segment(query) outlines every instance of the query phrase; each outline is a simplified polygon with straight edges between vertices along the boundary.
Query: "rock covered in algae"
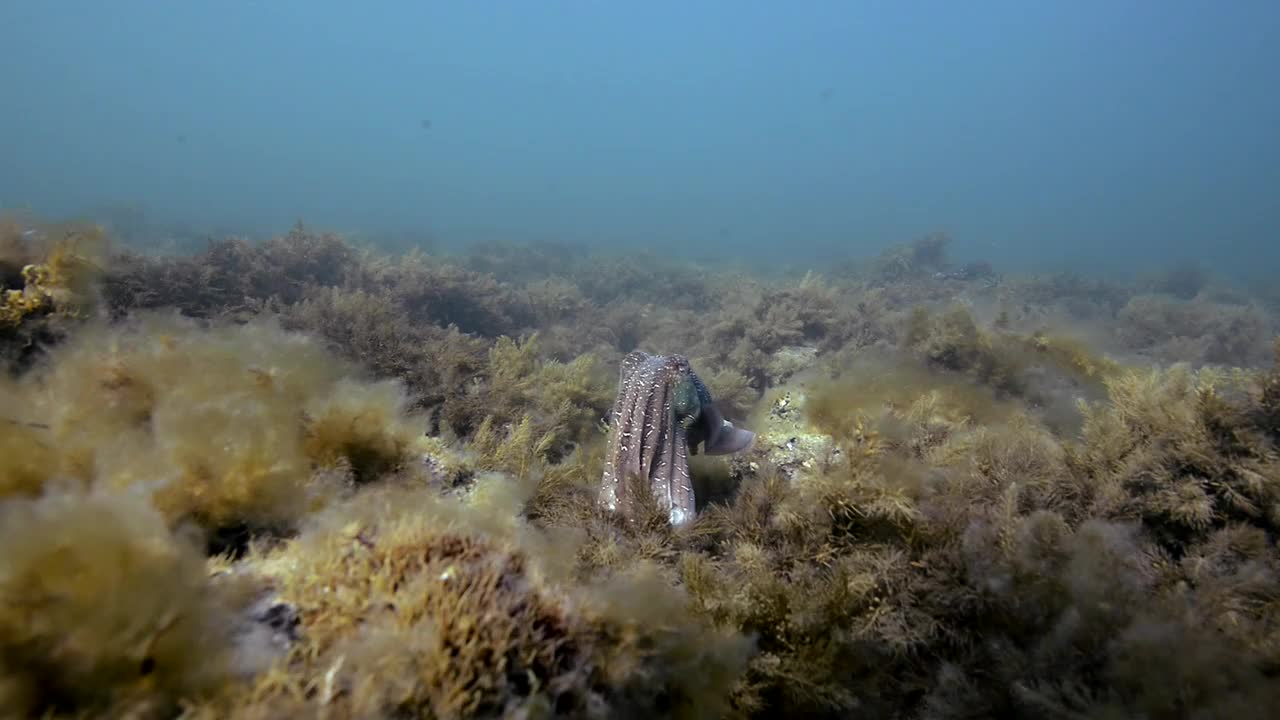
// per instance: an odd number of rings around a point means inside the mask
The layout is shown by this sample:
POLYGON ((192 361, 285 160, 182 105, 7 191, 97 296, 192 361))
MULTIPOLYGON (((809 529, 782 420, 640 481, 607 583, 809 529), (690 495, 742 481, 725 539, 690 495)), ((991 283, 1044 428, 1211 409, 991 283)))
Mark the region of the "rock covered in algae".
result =
POLYGON ((817 431, 811 427, 806 415, 806 392, 801 386, 782 388, 769 404, 768 410, 763 413, 757 438, 753 448, 752 457, 760 459, 772 466, 786 478, 792 479, 800 472, 818 469, 841 459, 841 451, 831 436, 817 431))
POLYGON ((789 345, 781 348, 775 352, 770 357, 766 370, 770 384, 775 386, 783 384, 796 374, 811 368, 817 363, 819 349, 811 346, 789 345))
POLYGON ((739 452, 750 446, 756 436, 750 431, 736 427, 722 416, 706 387, 683 355, 654 355, 639 350, 627 354, 621 365, 618 391, 610 417, 609 439, 600 497, 601 504, 611 510, 626 510, 629 479, 637 476, 648 485, 660 507, 667 512, 671 524, 678 525, 691 521, 695 514, 695 499, 688 464, 688 454, 701 444, 706 455, 726 455, 739 452))

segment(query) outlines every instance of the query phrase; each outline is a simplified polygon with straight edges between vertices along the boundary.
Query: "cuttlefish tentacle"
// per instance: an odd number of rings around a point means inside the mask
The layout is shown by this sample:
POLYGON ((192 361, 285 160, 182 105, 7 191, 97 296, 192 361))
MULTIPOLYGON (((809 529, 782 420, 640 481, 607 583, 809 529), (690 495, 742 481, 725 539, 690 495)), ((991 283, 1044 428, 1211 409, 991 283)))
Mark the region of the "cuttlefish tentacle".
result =
POLYGON ((656 355, 634 350, 622 360, 619 377, 619 388, 610 417, 608 448, 599 499, 604 508, 626 511, 629 501, 626 496, 629 477, 638 476, 647 483, 657 503, 668 512, 670 523, 679 525, 694 519, 696 505, 687 457, 701 443, 707 455, 731 454, 746 449, 755 437, 751 432, 734 426, 722 417, 710 394, 685 357, 678 355, 656 355))

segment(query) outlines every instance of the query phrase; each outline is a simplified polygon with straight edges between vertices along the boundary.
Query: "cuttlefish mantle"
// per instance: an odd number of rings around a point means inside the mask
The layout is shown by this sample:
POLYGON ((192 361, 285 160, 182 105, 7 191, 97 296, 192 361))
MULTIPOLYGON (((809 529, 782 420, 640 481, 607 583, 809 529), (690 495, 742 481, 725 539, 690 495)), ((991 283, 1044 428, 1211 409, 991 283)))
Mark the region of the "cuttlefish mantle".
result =
POLYGON ((627 495, 629 477, 638 476, 648 484, 658 505, 669 513, 670 523, 680 525, 695 517, 695 500, 688 464, 688 455, 697 453, 699 443, 706 455, 725 455, 739 452, 750 446, 755 436, 753 432, 736 427, 722 416, 705 386, 682 355, 657 355, 635 350, 623 359, 620 371, 619 388, 610 417, 607 453, 599 501, 608 510, 626 512, 629 505, 627 495))

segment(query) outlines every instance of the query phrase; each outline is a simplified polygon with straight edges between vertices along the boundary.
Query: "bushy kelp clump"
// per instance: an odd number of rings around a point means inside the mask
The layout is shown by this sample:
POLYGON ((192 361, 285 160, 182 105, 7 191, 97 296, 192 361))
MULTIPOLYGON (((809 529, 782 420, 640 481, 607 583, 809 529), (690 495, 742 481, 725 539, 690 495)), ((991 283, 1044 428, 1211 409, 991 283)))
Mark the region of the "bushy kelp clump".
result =
POLYGON ((735 701, 740 710, 837 717, 858 711, 876 716, 951 717, 1259 717, 1280 695, 1280 563, 1275 530, 1280 471, 1267 395, 1279 368, 1266 378, 1237 378, 1235 395, 1214 372, 1194 373, 1185 368, 1124 374, 1108 380, 1109 398, 1088 408, 1082 437, 1066 442, 1024 413, 979 426, 950 420, 929 397, 897 410, 873 407, 846 419, 813 407, 820 429, 836 436, 840 454, 827 455, 791 478, 766 470, 747 482, 734 503, 706 512, 680 561, 683 577, 703 611, 721 624, 755 632, 760 650, 735 701))
POLYGON ((482 717, 505 716, 638 717, 713 717, 727 707, 728 694, 745 661, 751 642, 736 633, 718 632, 685 613, 683 595, 653 571, 638 567, 600 582, 583 586, 572 579, 573 537, 539 531, 517 518, 523 500, 513 479, 497 475, 484 477, 465 500, 443 499, 431 490, 395 488, 366 491, 352 502, 317 517, 297 539, 247 562, 279 586, 280 598, 298 607, 304 637, 284 666, 194 714, 198 717, 272 717, 329 715, 340 717, 482 717))
POLYGON ((404 418, 404 394, 396 382, 365 383, 310 337, 285 332, 268 320, 201 328, 191 320, 168 315, 147 315, 122 325, 93 324, 55 349, 49 363, 8 384, 4 411, 7 427, 2 494, 38 495, 49 483, 68 482, 87 487, 146 488, 171 522, 190 521, 212 532, 245 525, 257 528, 288 527, 323 497, 325 480, 359 482, 408 465, 420 443, 420 433, 404 418))
POLYGON ((1269 353, 1269 340, 1277 331, 1274 323, 1256 303, 1223 301, 1207 298, 1182 299, 1167 295, 1135 295, 1117 313, 1117 335, 1122 344, 1134 351, 1165 362, 1193 362, 1197 364, 1239 365, 1255 366, 1264 363, 1269 353))
POLYGON ((200 548, 172 532, 161 515, 143 498, 129 494, 53 491, 40 498, 11 498, 0 504, 0 671, 0 703, 4 717, 16 718, 131 710, 140 716, 172 714, 179 699, 217 690, 227 677, 232 650, 228 631, 238 599, 235 592, 210 586, 200 548))
POLYGON ((917 360, 943 375, 961 378, 989 389, 998 396, 1018 398, 1055 426, 1070 425, 1076 415, 1075 406, 1078 400, 1098 398, 1103 392, 1106 380, 1119 374, 1124 366, 1114 359, 1094 352, 1080 340, 1064 335, 1054 335, 1041 331, 1025 334, 997 327, 1002 324, 998 316, 992 328, 981 328, 969 310, 963 307, 951 307, 934 314, 917 306, 906 319, 901 340, 902 346, 917 360))
POLYGON ((5 297, 41 303, 14 316, 2 343, 10 369, 0 387, 0 705, 7 717, 368 717, 1262 717, 1280 696, 1280 456, 1280 359, 1258 349, 1277 327, 1262 305, 1185 274, 1131 287, 1070 276, 1004 277, 983 263, 952 264, 944 235, 930 236, 824 278, 752 276, 644 256, 598 257, 557 246, 486 246, 467 256, 385 255, 301 226, 266 244, 224 239, 189 257, 40 243, 25 222, 3 236, 5 297), (625 521, 596 506, 619 358, 636 348, 689 356, 730 420, 757 432, 755 447, 733 458, 691 458, 700 516, 677 530, 642 500, 625 521))
POLYGON ((66 322, 88 316, 99 300, 97 283, 109 250, 105 234, 100 227, 81 223, 40 224, 17 216, 0 218, 0 361, 7 370, 19 370, 30 365, 46 347, 64 337, 66 322))

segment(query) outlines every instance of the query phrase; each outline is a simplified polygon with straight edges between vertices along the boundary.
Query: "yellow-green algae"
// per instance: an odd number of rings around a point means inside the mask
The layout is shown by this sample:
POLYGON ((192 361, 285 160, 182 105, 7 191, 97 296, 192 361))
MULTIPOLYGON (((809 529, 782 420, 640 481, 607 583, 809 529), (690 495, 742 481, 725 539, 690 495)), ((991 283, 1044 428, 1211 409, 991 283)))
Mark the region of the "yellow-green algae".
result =
MULTIPOLYGON (((264 245, 222 240, 195 257, 117 256, 77 292, 101 300, 109 321, 74 312, 25 313, 0 338, 17 374, 0 381, 0 637, 0 709, 11 717, 850 717, 1262 717, 1277 699, 1280 667, 1280 367, 1265 363, 1277 325, 1257 306, 1235 306, 1227 322, 1207 322, 1226 296, 1140 300, 1147 291, 1057 276, 1014 278, 997 287, 932 275, 946 266, 944 237, 891 251, 868 271, 778 280, 716 274, 661 261, 553 257, 551 250, 488 249, 472 258, 383 257, 300 227, 264 245), (738 486, 707 501, 692 526, 675 531, 654 511, 621 525, 594 509, 603 438, 599 430, 616 360, 638 345, 695 358, 714 394, 764 440, 746 457, 694 463, 702 481, 738 486), (1121 320, 1105 354, 1052 326, 1052 317, 1121 320), (1179 359, 1197 366, 1143 366, 1141 355, 1179 359), (957 287, 978 305, 952 306, 957 287)), ((20 272, 5 274, 6 290, 51 255, 7 233, 20 272)))

